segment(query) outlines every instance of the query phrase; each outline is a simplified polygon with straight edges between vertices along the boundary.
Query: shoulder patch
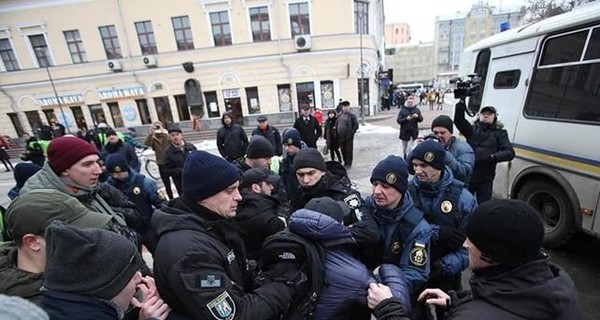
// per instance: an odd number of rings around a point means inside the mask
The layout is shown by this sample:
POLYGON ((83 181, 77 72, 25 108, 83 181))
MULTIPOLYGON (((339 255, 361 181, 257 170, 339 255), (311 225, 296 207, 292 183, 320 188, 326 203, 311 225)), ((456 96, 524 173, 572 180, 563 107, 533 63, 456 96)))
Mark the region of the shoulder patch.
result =
POLYGON ((425 245, 421 243, 417 242, 416 242, 411 250, 409 258, 410 258, 410 262, 414 265, 419 267, 423 267, 427 262, 428 257, 425 245))
POLYGON ((235 304, 233 300, 227 291, 224 292, 211 301, 206 305, 215 319, 222 320, 230 320, 234 318, 236 313, 236 308, 235 304))
POLYGON ((345 202, 347 206, 354 210, 360 208, 362 201, 356 194, 351 194, 351 195, 344 198, 344 202, 345 202))

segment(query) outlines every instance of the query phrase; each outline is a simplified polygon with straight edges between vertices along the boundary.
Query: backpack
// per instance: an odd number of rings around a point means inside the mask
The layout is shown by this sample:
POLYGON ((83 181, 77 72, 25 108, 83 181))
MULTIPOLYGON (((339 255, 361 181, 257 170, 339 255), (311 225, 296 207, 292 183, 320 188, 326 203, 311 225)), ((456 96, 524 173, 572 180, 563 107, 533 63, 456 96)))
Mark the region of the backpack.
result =
POLYGON ((307 289, 305 293, 294 298, 279 319, 292 320, 303 320, 314 319, 314 312, 324 280, 324 248, 319 244, 306 239, 286 229, 267 238, 262 246, 259 263, 260 269, 265 265, 264 257, 277 257, 281 260, 296 260, 301 263, 301 269, 308 278, 307 285, 307 289))

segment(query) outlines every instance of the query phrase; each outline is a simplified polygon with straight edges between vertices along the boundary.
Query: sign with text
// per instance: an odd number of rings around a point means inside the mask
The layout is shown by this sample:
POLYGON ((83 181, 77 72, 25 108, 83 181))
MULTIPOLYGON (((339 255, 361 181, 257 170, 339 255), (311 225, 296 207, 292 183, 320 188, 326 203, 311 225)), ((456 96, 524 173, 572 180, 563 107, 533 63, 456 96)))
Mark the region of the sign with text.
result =
POLYGON ((46 97, 38 99, 38 103, 43 107, 62 105, 66 105, 81 104, 84 102, 82 94, 76 94, 74 95, 67 95, 55 97, 46 97))
POLYGON ((101 100, 112 100, 142 96, 146 93, 143 87, 134 87, 132 88, 115 89, 98 91, 100 96, 101 100))

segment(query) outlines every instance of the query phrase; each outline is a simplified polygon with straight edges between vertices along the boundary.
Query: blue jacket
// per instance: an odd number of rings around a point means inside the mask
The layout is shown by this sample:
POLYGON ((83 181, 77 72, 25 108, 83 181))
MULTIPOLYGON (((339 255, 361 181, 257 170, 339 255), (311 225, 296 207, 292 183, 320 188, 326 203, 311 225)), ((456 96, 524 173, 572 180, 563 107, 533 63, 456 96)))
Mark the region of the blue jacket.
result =
POLYGON ((382 249, 383 253, 383 262, 397 265, 401 271, 401 275, 405 280, 411 296, 412 297, 419 292, 428 279, 430 271, 430 243, 431 239, 434 235, 433 230, 423 217, 421 212, 413 206, 412 198, 406 192, 400 205, 392 210, 378 207, 371 196, 366 199, 367 205, 372 209, 374 217, 378 225, 383 245, 382 249))
MULTIPOLYGON (((370 283, 377 282, 366 266, 359 260, 355 256, 356 243, 352 237, 349 229, 329 216, 305 209, 300 209, 293 213, 289 220, 289 230, 303 237, 320 243, 324 248, 324 280, 325 284, 322 289, 315 310, 315 319, 351 319, 353 314, 348 314, 355 305, 367 306, 367 291, 370 283)), ((392 265, 384 265, 380 270, 380 281, 390 287, 394 295, 410 305, 407 284, 400 275, 400 270, 392 265)))
MULTIPOLYGON (((441 180, 433 184, 423 183, 414 177, 409 183, 409 190, 413 190, 418 195, 413 198, 415 204, 426 216, 434 231, 435 239, 438 239, 440 225, 457 228, 464 231, 473 211, 477 205, 476 199, 469 191, 465 189, 463 183, 455 179, 450 169, 446 167, 441 180), (452 211, 448 213, 443 213, 441 208, 444 201, 449 201, 454 202, 454 199, 449 199, 450 188, 454 187, 460 189, 457 203, 452 203, 452 211)), ((447 254, 441 258, 444 276, 448 276, 458 274, 464 270, 468 265, 468 256, 466 248, 462 247, 456 251, 447 254)))
POLYGON ((142 174, 132 171, 134 170, 129 169, 129 178, 125 181, 119 181, 109 176, 106 182, 110 185, 118 189, 122 192, 135 204, 139 211, 143 216, 145 221, 150 224, 152 214, 155 208, 160 208, 165 201, 159 194, 155 182, 147 178, 142 174))
POLYGON ((475 163, 475 153, 468 143, 452 136, 450 146, 446 153, 445 165, 450 168, 456 179, 468 185, 475 163))

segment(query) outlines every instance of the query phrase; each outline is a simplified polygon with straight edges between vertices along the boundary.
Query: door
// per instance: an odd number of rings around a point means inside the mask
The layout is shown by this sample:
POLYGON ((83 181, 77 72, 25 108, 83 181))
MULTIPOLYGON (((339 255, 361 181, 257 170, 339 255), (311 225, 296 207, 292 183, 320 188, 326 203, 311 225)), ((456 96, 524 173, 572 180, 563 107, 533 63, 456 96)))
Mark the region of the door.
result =
POLYGON ((225 111, 232 116, 233 123, 240 124, 238 125, 243 125, 243 115, 241 102, 240 91, 239 89, 232 89, 228 90, 223 90, 223 94, 225 106, 225 111))

